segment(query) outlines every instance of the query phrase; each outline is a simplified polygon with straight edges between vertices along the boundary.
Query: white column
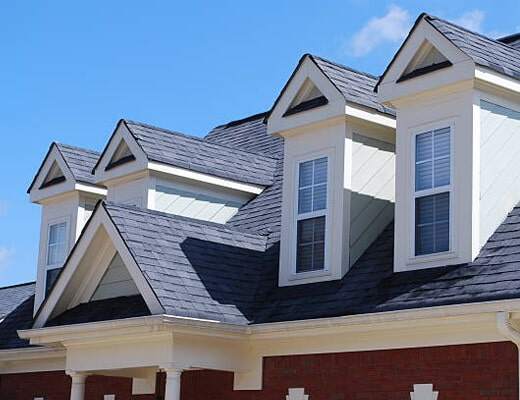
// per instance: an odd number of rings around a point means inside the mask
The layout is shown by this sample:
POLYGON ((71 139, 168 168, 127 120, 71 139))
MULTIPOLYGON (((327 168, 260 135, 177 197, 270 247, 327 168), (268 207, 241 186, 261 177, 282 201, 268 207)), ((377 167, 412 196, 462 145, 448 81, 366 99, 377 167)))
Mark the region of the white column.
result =
POLYGON ((180 400, 181 376, 182 370, 177 368, 172 368, 168 367, 163 369, 166 374, 165 395, 164 400, 180 400))
POLYGON ((70 376, 72 380, 71 387, 70 400, 84 400, 85 388, 85 382, 88 375, 86 373, 82 373, 73 371, 67 371, 66 373, 70 376))

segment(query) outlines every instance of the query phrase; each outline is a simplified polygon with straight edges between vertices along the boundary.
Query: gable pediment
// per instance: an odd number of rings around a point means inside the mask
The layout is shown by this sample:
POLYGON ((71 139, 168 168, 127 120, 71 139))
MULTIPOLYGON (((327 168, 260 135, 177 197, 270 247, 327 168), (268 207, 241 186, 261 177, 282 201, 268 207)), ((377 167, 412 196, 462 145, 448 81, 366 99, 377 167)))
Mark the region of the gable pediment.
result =
POLYGON ((304 55, 275 102, 267 119, 268 131, 272 133, 323 120, 345 114, 345 97, 317 65, 310 55, 304 55))
POLYGON ((391 101, 435 89, 473 78, 475 65, 471 58, 459 49, 425 19, 420 17, 406 39, 382 75, 376 87, 378 94, 379 100, 390 106, 395 106, 391 101))
POLYGON ((146 168, 147 164, 147 158, 127 126, 126 121, 120 120, 110 138, 93 170, 95 177, 95 181, 99 183, 140 171, 146 168))
POLYGON ((45 326, 48 321, 80 305, 94 301, 141 295, 151 313, 161 313, 163 309, 128 249, 121 236, 104 207, 99 204, 70 254, 64 265, 63 269, 47 297, 36 313, 33 327, 38 328, 45 326))
POLYGON ((401 82, 410 79, 451 66, 452 64, 435 46, 428 41, 425 41, 419 48, 400 77, 396 82, 401 82))
POLYGON ((30 196, 32 202, 37 202, 43 199, 64 193, 75 189, 75 185, 76 181, 73 175, 59 150, 57 145, 54 142, 51 146, 33 180, 27 191, 30 196))

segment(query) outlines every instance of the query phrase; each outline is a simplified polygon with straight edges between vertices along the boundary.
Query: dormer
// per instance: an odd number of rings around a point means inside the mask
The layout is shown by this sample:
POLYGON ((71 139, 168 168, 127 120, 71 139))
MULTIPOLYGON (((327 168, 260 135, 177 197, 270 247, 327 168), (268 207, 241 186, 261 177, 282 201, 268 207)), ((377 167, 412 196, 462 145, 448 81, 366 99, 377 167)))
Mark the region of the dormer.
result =
POLYGON ((395 235, 394 260, 394 271, 402 271, 468 263, 475 259, 484 245, 520 198, 520 180, 515 172, 517 155, 520 150, 520 137, 516 134, 520 129, 520 84, 518 80, 520 64, 515 67, 508 60, 520 58, 519 50, 424 13, 419 17, 407 38, 378 82, 377 89, 380 101, 396 110, 397 118, 396 204, 395 221, 395 235), (493 62, 487 62, 480 52, 484 46, 493 62))
POLYGON ((90 216, 97 201, 104 198, 106 191, 102 186, 96 185, 90 172, 100 154, 95 152, 61 144, 53 143, 50 147, 28 190, 32 202, 41 205, 41 216, 40 239, 38 259, 35 310, 39 306, 52 286, 61 269, 62 265, 90 216))
POLYGON ((377 78, 311 55, 304 55, 267 116, 268 132, 284 138, 284 173, 279 284, 285 286, 341 279, 352 265, 372 242, 393 219, 394 189, 394 136, 395 122, 392 110, 379 104, 373 91, 377 78))
POLYGON ((218 223, 225 223, 237 212, 240 207, 273 183, 276 159, 206 141, 202 139, 132 121, 120 120, 93 170, 96 183, 108 187, 107 200, 122 204, 128 204, 192 218, 206 220, 218 223))

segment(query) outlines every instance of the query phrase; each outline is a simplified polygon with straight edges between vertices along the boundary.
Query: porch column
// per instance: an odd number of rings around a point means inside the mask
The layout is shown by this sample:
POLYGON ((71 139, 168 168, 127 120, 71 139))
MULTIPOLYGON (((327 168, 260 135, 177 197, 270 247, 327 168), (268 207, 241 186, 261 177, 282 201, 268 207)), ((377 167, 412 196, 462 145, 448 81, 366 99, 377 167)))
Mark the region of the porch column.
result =
POLYGON ((178 368, 172 368, 168 367, 163 369, 166 374, 165 395, 164 400, 180 400, 181 376, 182 370, 178 368))
POLYGON ((65 372, 70 376, 72 380, 71 387, 70 400, 84 400, 85 388, 85 382, 88 375, 84 373, 72 371, 65 372))

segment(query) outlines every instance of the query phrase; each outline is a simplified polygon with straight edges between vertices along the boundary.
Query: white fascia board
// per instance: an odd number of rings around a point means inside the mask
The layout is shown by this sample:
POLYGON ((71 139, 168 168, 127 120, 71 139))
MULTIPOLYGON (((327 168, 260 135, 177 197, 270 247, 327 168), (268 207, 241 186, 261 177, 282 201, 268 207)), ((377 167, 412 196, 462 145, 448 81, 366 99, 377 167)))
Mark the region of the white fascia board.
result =
POLYGON ((505 75, 496 72, 481 66, 477 66, 475 69, 475 80, 483 82, 495 86, 499 88, 504 89, 515 94, 520 94, 520 81, 509 77, 505 75))
POLYGON ((67 351, 63 348, 58 348, 36 347, 38 348, 31 347, 26 348, 10 349, 4 350, 0 350, 0 362, 43 359, 60 358, 65 357, 67 351))
POLYGON ((389 128, 396 129, 396 118, 367 108, 361 107, 351 103, 347 103, 345 107, 345 116, 350 117, 358 119, 387 127, 389 128))
POLYGON ((495 317, 496 313, 505 311, 513 313, 513 317, 520 317, 520 299, 512 299, 469 304, 460 304, 419 309, 402 310, 328 318, 259 324, 247 326, 223 323, 216 321, 181 317, 164 314, 118 320, 22 330, 17 331, 22 339, 30 339, 32 344, 54 343, 63 340, 77 339, 113 338, 115 333, 140 334, 147 332, 167 331, 180 334, 192 334, 213 337, 223 337, 237 339, 281 339, 289 337, 311 336, 344 332, 375 331, 383 329, 404 328, 410 329, 437 325, 442 320, 444 324, 459 324, 463 322, 488 322, 495 317))
POLYGON ((93 194, 101 196, 106 196, 107 194, 107 189, 100 186, 88 184, 86 183, 76 183, 74 187, 74 190, 91 194, 93 194))
POLYGON ((196 172, 186 169, 155 162, 149 162, 147 168, 149 170, 175 176, 193 180, 208 184, 222 187, 234 190, 258 195, 263 191, 265 187, 260 185, 248 184, 224 178, 214 176, 207 174, 196 172))

